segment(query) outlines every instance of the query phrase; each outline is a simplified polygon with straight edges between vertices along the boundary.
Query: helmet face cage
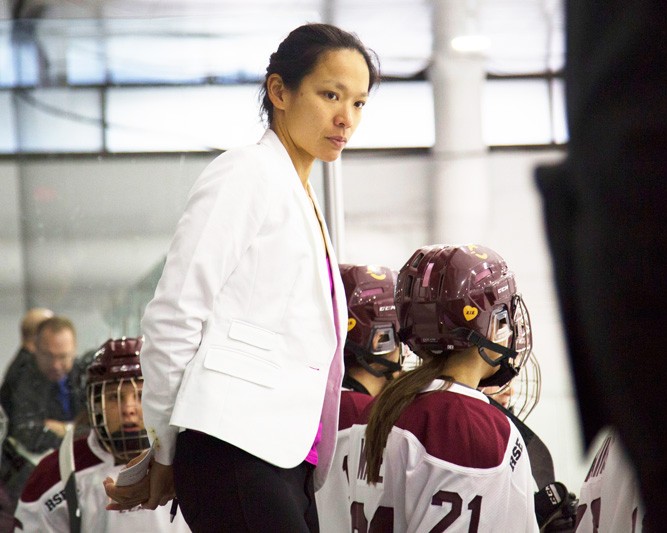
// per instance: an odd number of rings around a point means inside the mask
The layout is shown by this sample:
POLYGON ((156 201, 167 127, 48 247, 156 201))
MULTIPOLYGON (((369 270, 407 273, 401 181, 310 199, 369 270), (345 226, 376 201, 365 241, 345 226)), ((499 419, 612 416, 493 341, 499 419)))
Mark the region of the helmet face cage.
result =
POLYGON ((482 386, 502 385, 516 375, 530 350, 530 324, 527 309, 516 289, 514 274, 508 269, 504 259, 491 249, 473 244, 461 246, 435 245, 418 249, 399 272, 396 290, 396 300, 401 339, 419 356, 435 356, 457 350, 462 350, 477 345, 482 356, 492 365, 501 367, 498 372, 483 381, 482 386), (482 345, 504 355, 495 359, 485 357, 486 353, 482 345))
POLYGON ((150 447, 146 431, 143 425, 141 406, 141 393, 143 382, 143 377, 131 377, 118 380, 106 380, 88 384, 88 403, 90 424, 104 448, 113 455, 118 462, 127 462, 150 447))
POLYGON ((510 401, 509 407, 518 418, 524 421, 537 405, 541 395, 541 370, 534 352, 531 351, 528 356, 518 376, 514 379, 513 384, 514 392, 510 401))
POLYGON ((126 462, 150 447, 146 431, 144 427, 141 406, 141 393, 143 382, 139 356, 143 341, 142 337, 136 338, 124 338, 107 340, 97 352, 87 371, 87 399, 90 424, 102 446, 114 456, 117 462, 126 462))
POLYGON ((497 390, 490 390, 492 387, 487 387, 483 392, 498 402, 502 404, 523 422, 538 404, 541 394, 541 371, 535 354, 531 351, 526 359, 525 363, 521 368, 518 375, 503 386, 499 387, 494 387, 497 390), (510 396, 506 402, 502 401, 505 396, 510 396))
POLYGON ((512 300, 512 318, 511 325, 513 332, 512 339, 513 337, 512 348, 517 352, 516 356, 512 358, 511 364, 514 369, 518 370, 522 368, 532 353, 532 332, 529 313, 520 294, 515 294, 512 300))

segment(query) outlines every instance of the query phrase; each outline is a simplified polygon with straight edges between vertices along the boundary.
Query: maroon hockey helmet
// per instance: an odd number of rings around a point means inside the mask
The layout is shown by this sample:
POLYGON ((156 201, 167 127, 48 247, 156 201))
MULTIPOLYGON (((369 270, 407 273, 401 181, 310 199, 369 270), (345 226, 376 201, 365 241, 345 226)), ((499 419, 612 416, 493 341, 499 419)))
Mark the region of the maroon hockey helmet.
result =
POLYGON ((139 356, 143 341, 142 337, 136 338, 123 337, 118 339, 109 339, 99 348, 87 370, 87 391, 88 409, 90 424, 102 445, 120 462, 126 462, 150 447, 144 426, 141 407, 141 392, 143 381, 139 356))
POLYGON ((395 274, 391 269, 383 266, 340 264, 339 268, 345 290, 348 307, 348 330, 344 352, 346 366, 356 363, 375 376, 384 376, 390 379, 392 374, 401 369, 400 364, 382 357, 393 352, 399 346, 398 335, 398 319, 394 302, 395 274), (379 363, 387 367, 383 372, 371 367, 370 363, 379 363))
POLYGON ((436 245, 417 249, 399 273, 395 295, 401 338, 417 355, 436 355, 477 346, 480 354, 490 365, 501 367, 494 375, 481 381, 479 386, 503 385, 516 375, 531 351, 532 339, 529 316, 522 298, 517 292, 514 274, 509 270, 503 258, 494 251, 484 246, 471 244, 462 246, 436 245), (492 360, 484 348, 497 352, 501 357, 492 360))

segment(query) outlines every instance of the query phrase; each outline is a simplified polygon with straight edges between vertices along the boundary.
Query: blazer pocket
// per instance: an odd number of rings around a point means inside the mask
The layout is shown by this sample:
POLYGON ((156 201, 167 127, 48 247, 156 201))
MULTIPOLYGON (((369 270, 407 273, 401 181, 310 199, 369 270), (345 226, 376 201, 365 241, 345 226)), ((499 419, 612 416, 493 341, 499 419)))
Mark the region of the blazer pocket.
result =
POLYGON ((204 367, 208 369, 269 388, 274 388, 279 382, 281 370, 280 366, 274 362, 250 353, 243 352, 230 348, 213 346, 208 349, 204 361, 204 367))
POLYGON ((274 349, 276 336, 274 332, 258 327, 248 323, 237 320, 232 320, 228 334, 229 338, 266 350, 274 349))

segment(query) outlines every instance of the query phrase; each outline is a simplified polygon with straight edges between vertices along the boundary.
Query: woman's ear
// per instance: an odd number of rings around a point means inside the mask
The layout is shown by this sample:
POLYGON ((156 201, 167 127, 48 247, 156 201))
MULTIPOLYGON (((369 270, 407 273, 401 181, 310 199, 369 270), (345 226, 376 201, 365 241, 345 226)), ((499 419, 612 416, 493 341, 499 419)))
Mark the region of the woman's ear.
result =
POLYGON ((272 73, 267 80, 267 94, 275 109, 284 110, 286 105, 286 95, 288 91, 287 87, 285 86, 281 76, 276 73, 272 73))

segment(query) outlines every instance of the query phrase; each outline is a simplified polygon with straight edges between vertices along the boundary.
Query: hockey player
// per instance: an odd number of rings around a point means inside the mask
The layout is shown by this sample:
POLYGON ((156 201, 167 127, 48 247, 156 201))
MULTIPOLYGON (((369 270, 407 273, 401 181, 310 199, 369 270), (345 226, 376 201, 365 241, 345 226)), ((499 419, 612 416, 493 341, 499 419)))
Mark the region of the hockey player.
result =
POLYGON ((387 267, 380 266, 339 264, 347 301, 348 309, 348 329, 344 351, 345 370, 343 385, 346 390, 363 394, 365 398, 375 397, 389 380, 393 379, 401 369, 401 352, 398 337, 398 319, 394 302, 395 280, 394 273, 387 267))
POLYGON ((349 463, 353 531, 421 532, 426 531, 468 532, 489 531, 536 532, 538 528, 535 512, 530 462, 522 436, 512 421, 476 388, 504 384, 517 374, 531 351, 532 338, 528 313, 516 286, 515 278, 503 259, 491 249, 477 245, 457 246, 435 245, 418 249, 400 271, 397 282, 396 302, 401 338, 423 361, 422 365, 391 382, 365 412, 367 423, 353 426, 350 437, 349 463))
POLYGON ((108 501, 103 484, 105 477, 117 475, 127 462, 150 447, 143 421, 141 403, 142 375, 139 359, 142 338, 124 338, 110 339, 101 346, 87 371, 87 406, 91 430, 88 436, 74 441, 66 437, 60 449, 45 457, 33 471, 22 493, 15 515, 15 531, 63 533, 78 531, 94 533, 113 532, 163 532, 184 533, 190 531, 179 513, 171 524, 169 510, 166 506, 153 511, 138 508, 118 513, 111 513, 105 510, 108 501))
POLYGON ((607 428, 605 437, 596 454, 580 491, 577 513, 577 533, 615 532, 621 533, 647 530, 644 521, 645 512, 635 472, 628 458, 616 430, 607 428))
POLYGON ((343 264, 339 265, 348 305, 348 330, 344 352, 345 371, 341 396, 339 423, 336 450, 331 470, 324 485, 316 494, 321 533, 350 533, 350 504, 348 491, 347 448, 350 429, 362 410, 401 369, 401 345, 398 339, 398 321, 394 301, 394 274, 389 268, 378 266, 343 264))

